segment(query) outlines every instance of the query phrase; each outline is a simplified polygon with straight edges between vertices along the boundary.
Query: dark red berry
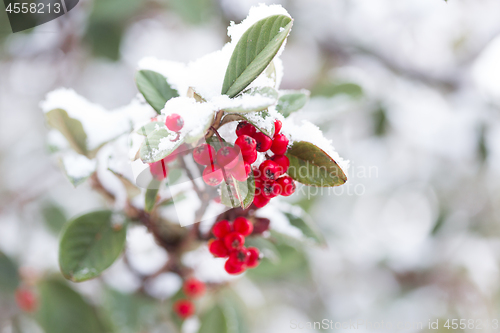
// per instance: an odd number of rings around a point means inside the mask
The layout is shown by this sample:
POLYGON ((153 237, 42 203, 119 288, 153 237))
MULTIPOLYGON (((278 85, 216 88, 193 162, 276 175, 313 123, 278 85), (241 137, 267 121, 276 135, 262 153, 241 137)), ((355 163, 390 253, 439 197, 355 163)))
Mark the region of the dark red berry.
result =
POLYGON ((235 145, 239 146, 243 154, 248 153, 255 151, 256 151, 257 144, 256 140, 252 137, 248 135, 242 135, 237 138, 235 142, 235 145))
POLYGON ((194 278, 189 278, 184 282, 183 289, 183 290, 187 297, 196 298, 201 297, 205 292, 205 284, 202 282, 194 278))
POLYGON ((216 257, 227 257, 229 254, 229 252, 225 245, 223 240, 211 240, 208 245, 210 253, 214 255, 216 257))
POLYGON ((261 234, 266 231, 269 230, 270 222, 270 220, 266 218, 255 218, 253 234, 261 234))
POLYGON ((38 303, 35 294, 31 291, 27 289, 19 288, 18 288, 15 293, 15 299, 17 304, 20 309, 26 312, 34 312, 37 308, 38 303))
POLYGON ((271 148, 273 141, 273 140, 261 132, 257 132, 253 137, 256 141, 256 148, 258 152, 265 152, 271 148))
POLYGON ((223 174, 221 169, 216 165, 212 165, 210 166, 206 166, 202 173, 203 179, 206 184, 210 186, 216 186, 220 184, 223 180, 223 174))
POLYGON ((282 126, 282 122, 280 120, 276 119, 274 124, 275 126, 275 130, 274 134, 275 136, 280 133, 282 126))
POLYGON ((294 180, 289 176, 285 176, 278 179, 277 182, 280 185, 281 189, 281 195, 285 196, 289 196, 295 192, 296 186, 294 180))
POLYGON ((249 247, 247 250, 248 254, 248 258, 246 262, 246 266, 249 268, 253 268, 258 266, 259 264, 260 257, 260 253, 258 249, 254 247, 249 247))
POLYGON ((217 151, 216 161, 219 166, 229 169, 233 168, 238 163, 240 156, 240 150, 238 146, 233 147, 225 146, 227 147, 223 147, 217 151))
POLYGON ((224 238, 224 237, 232 231, 232 228, 228 220, 222 220, 215 223, 212 229, 212 232, 214 236, 220 239, 224 238))
POLYGON ((249 220, 244 217, 238 217, 234 220, 233 225, 233 227, 234 231, 239 233, 244 236, 246 236, 250 235, 253 231, 253 225, 249 220))
POLYGON ((229 251, 236 250, 240 248, 244 245, 245 241, 245 238, 240 233, 236 232, 232 232, 224 237, 224 244, 229 251))
POLYGON ((286 136, 282 134, 277 134, 274 138, 273 142, 272 143, 271 150, 274 154, 279 155, 283 155, 286 153, 288 144, 289 142, 288 138, 286 136))
POLYGON ((243 121, 239 123, 236 129, 236 135, 239 136, 245 135, 252 136, 256 133, 256 127, 251 124, 245 121, 243 121))
POLYGON ((174 311, 180 318, 184 319, 189 317, 193 315, 195 311, 195 307, 193 303, 191 301, 187 300, 182 300, 183 299, 176 301, 173 305, 173 309, 174 311))
POLYGON ((168 129, 172 131, 176 132, 180 131, 183 127, 184 125, 184 121, 182 117, 180 115, 176 114, 171 114, 166 117, 166 119, 165 124, 168 129))
POLYGON ((261 191, 263 197, 271 199, 279 195, 282 191, 281 187, 277 182, 273 181, 267 181, 269 182, 264 182, 263 181, 261 191))
POLYGON ((201 165, 210 165, 215 163, 216 153, 215 149, 210 145, 206 144, 202 144, 194 149, 193 152, 193 158, 195 162, 201 165))
POLYGON ((244 272, 246 268, 245 265, 236 265, 236 266, 231 263, 229 259, 228 259, 225 264, 225 269, 227 273, 234 275, 236 275, 244 272))
POLYGON ((261 173, 261 178, 266 181, 278 179, 280 172, 280 167, 276 162, 269 160, 265 160, 259 167, 259 169, 261 173))
POLYGON ((283 155, 275 155, 271 157, 271 160, 275 162, 279 165, 280 169, 279 170, 279 175, 282 175, 286 173, 289 167, 290 163, 289 159, 287 156, 283 155))
POLYGON ((229 256, 228 261, 233 266, 238 266, 245 265, 247 261, 250 254, 247 250, 246 248, 241 248, 240 250, 232 251, 229 256))
POLYGON ((151 174, 152 174, 154 178, 158 180, 162 180, 166 178, 168 174, 168 168, 167 163, 163 160, 162 160, 149 164, 151 174))
POLYGON ((257 159, 257 151, 253 151, 251 152, 243 153, 243 159, 246 163, 250 164, 254 163, 257 159))
POLYGON ((261 193, 260 195, 256 195, 254 198, 253 204, 258 208, 261 208, 268 204, 270 200, 269 198, 265 198, 261 193))

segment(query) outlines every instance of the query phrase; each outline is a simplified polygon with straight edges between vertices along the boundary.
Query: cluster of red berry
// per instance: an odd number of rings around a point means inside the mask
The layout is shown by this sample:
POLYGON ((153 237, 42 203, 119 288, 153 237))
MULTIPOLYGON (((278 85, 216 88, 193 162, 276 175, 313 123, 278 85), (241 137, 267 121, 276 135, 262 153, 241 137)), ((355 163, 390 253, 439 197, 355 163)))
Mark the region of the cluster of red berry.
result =
POLYGON ((197 298, 202 297, 205 292, 205 284, 202 282, 194 278, 189 278, 184 282, 183 289, 184 294, 186 295, 188 299, 180 299, 176 301, 173 305, 173 310, 179 317, 183 319, 187 318, 191 316, 195 313, 195 306, 191 300, 197 298))
MULTIPOLYGON (((174 153, 173 153, 159 161, 149 164, 150 171, 154 178, 161 181, 167 177, 169 169, 168 168, 168 163, 173 161, 177 158, 177 154, 174 150, 174 153)), ((172 114, 168 116, 167 115, 165 123, 166 127, 170 130, 177 133, 183 128, 184 124, 184 120, 180 115, 176 114, 172 114)), ((156 122, 156 117, 151 120, 156 122)))
POLYGON ((228 258, 225 264, 225 270, 230 274, 239 274, 243 272, 248 268, 253 268, 258 266, 260 257, 259 249, 252 247, 244 248, 245 237, 250 235, 254 231, 254 226, 250 221, 243 217, 237 217, 232 224, 226 220, 219 221, 214 224, 212 231, 215 238, 209 241, 209 250, 215 257, 228 258))
POLYGON ((295 190, 295 183, 291 177, 284 175, 287 171, 290 164, 289 159, 285 155, 289 141, 285 135, 280 133, 282 126, 281 121, 275 119, 275 134, 272 140, 267 136, 261 132, 257 132, 256 127, 247 122, 240 122, 236 130, 238 137, 235 143, 239 146, 242 152, 245 162, 252 164, 257 158, 257 152, 267 152, 269 149, 274 155, 270 157, 260 165, 258 169, 253 170, 256 183, 256 191, 254 201, 254 205, 259 208, 264 207, 270 200, 270 199, 279 195, 288 196, 292 194, 295 190))

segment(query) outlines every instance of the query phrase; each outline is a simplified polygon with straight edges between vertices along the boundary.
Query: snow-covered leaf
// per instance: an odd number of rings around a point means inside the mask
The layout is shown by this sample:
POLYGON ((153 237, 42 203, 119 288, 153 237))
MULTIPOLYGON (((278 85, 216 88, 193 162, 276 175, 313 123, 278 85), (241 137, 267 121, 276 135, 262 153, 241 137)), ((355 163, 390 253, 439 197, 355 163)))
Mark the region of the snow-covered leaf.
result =
POLYGON ((79 282, 91 279, 97 277, 115 261, 124 249, 126 234, 126 221, 119 219, 119 215, 114 216, 110 210, 92 212, 78 217, 68 223, 63 233, 59 247, 59 263, 62 273, 66 278, 75 282, 79 282))
POLYGON ((153 179, 149 185, 147 191, 146 189, 145 198, 145 211, 150 213, 153 209, 157 201, 157 197, 159 189, 160 182, 155 179, 153 179))
POLYGON ((38 284, 39 302, 39 309, 35 315, 38 322, 45 332, 58 333, 86 333, 90 332, 95 333, 104 333, 109 331, 94 308, 84 300, 82 296, 60 280, 51 279, 42 281, 38 284))
POLYGON ((61 164, 65 174, 72 184, 76 187, 82 183, 92 175, 96 170, 96 161, 89 159, 83 155, 72 153, 66 153, 61 159, 61 164))
POLYGON ((291 29, 293 22, 289 16, 283 15, 274 15, 261 20, 252 25, 242 36, 238 42, 232 55, 228 66, 226 72, 221 93, 229 96, 234 97, 242 91, 263 72, 278 52, 288 35, 291 29))
POLYGON ((171 132, 165 128, 161 128, 150 133, 146 138, 140 149, 140 156, 141 160, 145 163, 152 163, 160 160, 164 158, 170 154, 181 145, 185 141, 181 138, 176 138, 179 136, 175 133, 171 132))
POLYGON ((314 223, 310 217, 304 212, 301 214, 296 214, 293 212, 284 212, 284 214, 288 219, 291 225, 301 230, 305 237, 312 239, 318 244, 325 244, 325 240, 323 236, 314 223))
POLYGON ((253 202, 255 194, 255 182, 252 171, 247 180, 248 181, 241 182, 235 179, 231 176, 227 176, 230 178, 229 182, 235 184, 229 186, 223 181, 221 185, 221 203, 231 208, 240 207, 244 209, 248 208, 253 202))
POLYGON ((334 160, 322 150, 315 145, 311 143, 303 141, 293 142, 292 147, 288 149, 286 155, 290 161, 290 166, 287 172, 292 178, 301 183, 308 185, 323 187, 329 187, 343 185, 347 180, 346 175, 334 160))
POLYGON ((239 96, 233 99, 228 98, 224 95, 228 99, 220 104, 220 108, 229 113, 246 113, 256 111, 260 111, 264 110, 273 105, 277 103, 278 99, 278 92, 274 88, 268 87, 258 87, 250 89, 239 96))
POLYGON ((298 91, 284 91, 284 94, 280 96, 278 102, 276 106, 276 110, 281 113, 282 113, 284 117, 288 117, 290 114, 303 108, 309 99, 310 93, 308 90, 302 90, 298 91))
POLYGON ((128 178, 121 174, 115 171, 110 168, 107 169, 114 174, 121 182, 124 186, 127 193, 127 198, 132 198, 140 194, 142 192, 141 191, 138 186, 131 182, 128 178))
POLYGON ((48 124, 53 128, 57 129, 66 139, 70 145, 73 150, 80 154, 85 155, 87 154, 87 136, 80 121, 69 117, 67 112, 62 109, 53 109, 45 114, 46 119, 48 124))
POLYGON ((134 131, 138 134, 145 136, 147 136, 152 132, 156 130, 161 128, 165 128, 166 129, 165 123, 163 122, 157 121, 153 121, 141 127, 138 130, 134 131))
POLYGON ((158 114, 160 114, 166 103, 171 98, 179 96, 178 92, 169 85, 166 78, 162 75, 154 71, 148 70, 140 70, 137 74, 136 79, 136 83, 139 90, 142 94, 148 103, 155 109, 158 114))
POLYGON ((221 126, 233 121, 247 121, 256 127, 260 131, 271 138, 275 137, 274 136, 274 121, 269 121, 271 120, 267 118, 271 118, 268 111, 266 110, 257 112, 245 114, 238 114, 234 113, 228 114, 224 117, 221 123, 221 126))

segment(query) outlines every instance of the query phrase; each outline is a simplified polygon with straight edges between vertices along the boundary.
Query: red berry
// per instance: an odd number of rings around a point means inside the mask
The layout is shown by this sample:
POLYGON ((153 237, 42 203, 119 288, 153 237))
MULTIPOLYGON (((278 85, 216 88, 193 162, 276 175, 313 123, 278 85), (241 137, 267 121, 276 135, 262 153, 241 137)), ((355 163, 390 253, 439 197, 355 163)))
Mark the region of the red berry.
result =
POLYGON ((184 319, 189 317, 193 315, 195 311, 195 307, 193 303, 191 301, 182 299, 177 301, 173 304, 173 309, 176 314, 181 318, 184 319))
POLYGON ((225 269, 227 273, 234 275, 239 274, 245 271, 245 265, 236 265, 236 266, 231 263, 229 259, 228 259, 225 264, 225 269))
POLYGON ((229 251, 236 250, 240 248, 244 245, 245 241, 245 238, 240 233, 236 232, 231 232, 231 233, 225 236, 224 239, 224 244, 229 251))
POLYGON ((289 176, 285 176, 278 179, 277 182, 281 188, 281 195, 285 196, 289 196, 295 192, 296 186, 294 180, 289 176))
POLYGON ((223 147, 217 151, 216 159, 219 166, 229 169, 233 168, 238 163, 240 155, 240 150, 238 146, 233 147, 225 146, 227 147, 223 147))
POLYGON ((259 167, 259 169, 261 173, 261 178, 266 181, 267 180, 274 180, 278 178, 280 173, 280 167, 276 162, 269 160, 265 160, 259 167))
POLYGON ((256 141, 256 148, 258 152, 265 152, 271 148, 273 142, 272 139, 267 136, 263 133, 259 132, 252 136, 256 141))
POLYGON ((235 142, 235 145, 239 146, 243 154, 248 153, 255 151, 256 151, 257 144, 256 140, 252 137, 248 135, 242 135, 237 138, 235 142))
POLYGON ((205 292, 205 284, 202 282, 194 278, 190 278, 185 281, 183 288, 184 293, 189 297, 196 298, 202 296, 205 292))
POLYGON ((279 175, 282 175, 286 173, 289 167, 290 163, 289 159, 287 156, 283 155, 275 155, 271 157, 271 160, 275 162, 279 165, 279 175))
POLYGON ((206 144, 201 144, 200 146, 196 147, 193 151, 193 158, 195 162, 201 165, 211 165, 215 163, 216 152, 214 148, 210 145, 206 144))
POLYGON ((251 124, 245 121, 243 121, 239 123, 236 129, 236 135, 239 136, 245 135, 252 136, 256 133, 256 127, 251 124))
POLYGON ((241 248, 240 250, 232 251, 229 256, 228 261, 233 266, 240 266, 245 265, 247 261, 250 254, 247 250, 246 248, 241 248))
POLYGON ((238 217, 234 220, 233 225, 234 231, 239 233, 244 236, 246 236, 250 235, 253 231, 253 225, 249 220, 244 217, 238 217))
POLYGON ((260 258, 260 253, 258 249, 254 247, 249 247, 247 250, 248 254, 248 258, 246 262, 246 266, 249 268, 253 268, 258 266, 260 258))
POLYGON ((209 249, 210 253, 214 255, 215 257, 219 257, 223 258, 228 256, 229 252, 225 245, 223 240, 213 240, 209 241, 209 249))
POLYGON ((247 180, 249 172, 248 170, 252 170, 249 164, 243 162, 239 162, 235 167, 229 170, 228 169, 228 174, 232 175, 235 179, 241 182, 243 182, 247 180))
POLYGON ((149 164, 151 174, 152 174, 154 178, 158 180, 162 180, 166 178, 168 174, 168 168, 167 164, 164 160, 164 159, 159 161, 149 164))
POLYGON ((166 119, 165 124, 168 129, 172 131, 176 132, 180 131, 183 127, 184 125, 184 121, 182 117, 180 115, 176 114, 171 114, 166 117, 166 119))
POLYGON ((286 136, 282 134, 277 134, 274 138, 273 142, 272 143, 271 150, 274 154, 279 155, 283 155, 286 153, 288 144, 289 142, 288 138, 286 136))
POLYGON ((224 238, 224 237, 232 231, 232 228, 228 220, 222 220, 215 223, 212 229, 212 232, 214 236, 220 239, 224 238))
POLYGON ((270 182, 264 182, 263 181, 261 191, 263 197, 271 199, 279 195, 282 191, 281 187, 277 182, 273 181, 268 181, 270 182))
POLYGON ((18 288, 15 293, 15 297, 16 301, 17 304, 20 309, 26 312, 34 312, 37 308, 37 299, 33 292, 31 291, 26 289, 18 288))
POLYGON ((207 185, 212 186, 216 186, 220 184, 223 180, 223 174, 221 169, 216 165, 212 165, 210 166, 206 166, 202 173, 203 179, 207 185))
POLYGON ((255 150, 251 152, 249 152, 243 153, 243 159, 246 163, 250 164, 254 163, 257 159, 257 151, 255 150))
POLYGON ((274 133, 275 137, 281 130, 282 126, 282 122, 280 120, 276 119, 274 125, 275 125, 275 129, 274 133))
POLYGON ((261 193, 260 195, 256 195, 254 198, 253 204, 258 208, 261 208, 268 204, 270 200, 269 198, 265 198, 261 193))

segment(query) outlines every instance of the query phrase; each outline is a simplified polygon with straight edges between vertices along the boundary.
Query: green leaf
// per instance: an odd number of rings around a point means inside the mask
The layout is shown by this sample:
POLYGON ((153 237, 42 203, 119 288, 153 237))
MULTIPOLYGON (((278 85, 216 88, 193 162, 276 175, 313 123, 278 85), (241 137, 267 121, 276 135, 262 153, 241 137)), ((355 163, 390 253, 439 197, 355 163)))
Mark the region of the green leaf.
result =
POLYGON ((97 314, 96 310, 84 300, 82 296, 64 283, 57 280, 45 280, 40 283, 38 287, 40 303, 38 312, 36 314, 37 321, 41 325, 45 332, 56 333, 107 333, 108 331, 104 326, 97 314))
POLYGON ((97 277, 115 261, 124 249, 126 234, 126 224, 115 223, 112 211, 96 211, 78 217, 69 222, 63 233, 60 243, 59 250, 59 264, 62 272, 65 277, 75 282, 79 282, 91 279, 97 277))
POLYGON ((301 90, 299 91, 284 91, 284 94, 279 98, 278 103, 276 107, 276 110, 281 113, 287 118, 290 114, 303 108, 309 99, 310 93, 308 90, 301 90))
POLYGON ((286 154, 290 161, 290 166, 287 172, 290 177, 303 184, 324 187, 330 187, 342 185, 347 181, 347 177, 335 161, 322 150, 313 144, 305 141, 294 142, 291 148, 289 148, 286 154))
POLYGON ((353 98, 360 98, 363 94, 363 90, 359 85, 351 83, 345 83, 341 84, 335 83, 327 83, 317 87, 312 90, 312 96, 316 96, 333 97, 337 95, 344 94, 349 96, 353 98))
POLYGON ((178 134, 171 132, 165 128, 161 128, 150 133, 146 138, 140 149, 140 156, 141 160, 145 163, 152 163, 160 160, 164 158, 169 155, 183 143, 185 139, 180 138, 175 141, 175 144, 171 145, 169 149, 163 149, 163 150, 159 148, 161 140, 171 140, 176 138, 178 134))
POLYGON ((149 185, 145 195, 145 211, 147 212, 151 212, 156 204, 158 191, 159 191, 159 186, 161 182, 157 181, 158 180, 153 179, 149 185))
POLYGON ((137 74, 136 79, 136 83, 139 90, 142 94, 148 103, 155 109, 158 114, 160 114, 166 103, 171 98, 179 96, 178 92, 169 85, 166 78, 162 75, 156 72, 149 70, 140 70, 137 74))
POLYGON ((301 230, 305 237, 312 239, 318 244, 325 245, 325 240, 323 236, 320 231, 309 216, 305 212, 301 212, 301 214, 296 214, 289 212, 284 212, 284 214, 288 219, 291 225, 301 230))
POLYGON ((225 75, 223 86, 221 94, 225 94, 234 97, 242 91, 263 72, 275 56, 287 37, 291 29, 293 22, 290 17, 283 15, 277 15, 268 17, 257 22, 246 31, 238 42, 232 55, 225 75))
POLYGON ((221 123, 221 126, 233 121, 246 121, 250 123, 255 126, 258 130, 262 132, 269 137, 272 138, 274 137, 274 121, 269 121, 265 119, 271 118, 269 111, 265 110, 264 111, 254 112, 246 114, 238 114, 232 113, 225 115, 221 123))
POLYGON ((200 318, 201 324, 198 333, 232 333, 235 331, 230 330, 230 327, 227 321, 227 319, 221 306, 217 305, 211 309, 204 315, 200 318))
POLYGON ((45 205, 42 209, 42 214, 46 225, 54 234, 58 235, 67 221, 67 219, 62 209, 57 205, 53 203, 50 203, 45 205))
POLYGON ((161 128, 165 128, 166 129, 165 123, 163 122, 157 121, 153 121, 143 126, 137 130, 135 132, 138 134, 145 136, 147 136, 154 131, 161 128))
POLYGON ((67 140, 72 149, 78 153, 83 155, 87 155, 87 136, 80 121, 69 117, 66 111, 62 109, 55 109, 46 113, 45 116, 48 124, 53 128, 57 129, 67 140))
POLYGON ((221 203, 231 208, 240 207, 244 209, 248 208, 253 202, 255 194, 255 182, 252 171, 249 175, 247 181, 241 182, 237 180, 232 176, 228 176, 231 180, 229 181, 236 185, 234 186, 228 186, 224 180, 221 184, 221 203))
POLYGON ((254 247, 258 248, 261 253, 263 253, 264 257, 268 259, 273 263, 278 263, 280 260, 280 254, 276 246, 271 242, 267 239, 262 237, 247 237, 245 243, 245 247, 254 247))
POLYGON ((274 88, 268 87, 259 87, 257 88, 253 88, 237 97, 231 100, 232 102, 230 107, 223 107, 223 111, 230 113, 245 113, 265 110, 269 107, 277 103, 278 99, 278 92, 274 88))
POLYGON ((11 293, 15 291, 18 286, 20 282, 20 278, 18 272, 18 268, 14 261, 8 257, 2 252, 0 252, 0 292, 11 293))

